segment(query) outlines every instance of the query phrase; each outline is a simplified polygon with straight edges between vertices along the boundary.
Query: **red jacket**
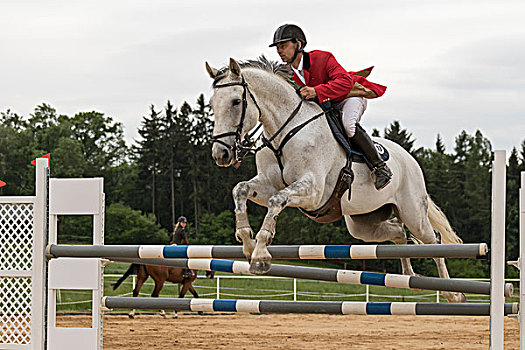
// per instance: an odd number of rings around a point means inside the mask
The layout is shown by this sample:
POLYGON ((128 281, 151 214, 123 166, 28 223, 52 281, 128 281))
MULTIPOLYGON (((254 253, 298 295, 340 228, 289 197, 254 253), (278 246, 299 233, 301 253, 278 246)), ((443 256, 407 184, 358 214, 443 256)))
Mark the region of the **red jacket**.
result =
POLYGON ((303 52, 303 72, 306 84, 303 84, 294 72, 294 80, 301 86, 310 86, 315 89, 319 102, 323 102, 327 100, 338 102, 348 97, 357 96, 369 98, 375 98, 383 95, 387 87, 382 85, 370 82, 366 78, 370 73, 373 67, 357 72, 348 72, 341 66, 330 52, 315 50, 310 52, 303 52))

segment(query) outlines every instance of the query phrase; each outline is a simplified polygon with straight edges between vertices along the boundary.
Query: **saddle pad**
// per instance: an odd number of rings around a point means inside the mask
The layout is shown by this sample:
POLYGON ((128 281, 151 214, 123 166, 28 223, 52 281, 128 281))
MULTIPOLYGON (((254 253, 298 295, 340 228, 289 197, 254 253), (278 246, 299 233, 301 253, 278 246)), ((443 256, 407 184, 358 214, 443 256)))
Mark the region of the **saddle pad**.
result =
MULTIPOLYGON (((373 141, 374 144, 378 153, 382 160, 386 162, 390 157, 388 150, 382 145, 380 143, 373 141)), ((365 163, 364 158, 362 153, 352 149, 352 153, 353 159, 352 157, 353 162, 361 163, 365 163)))

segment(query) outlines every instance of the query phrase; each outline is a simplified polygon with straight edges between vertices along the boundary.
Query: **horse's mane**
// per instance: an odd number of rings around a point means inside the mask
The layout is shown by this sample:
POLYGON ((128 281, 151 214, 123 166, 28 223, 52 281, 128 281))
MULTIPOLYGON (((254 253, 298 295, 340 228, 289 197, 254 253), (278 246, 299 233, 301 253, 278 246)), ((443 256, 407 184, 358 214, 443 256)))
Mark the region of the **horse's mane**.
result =
MULTIPOLYGON (((260 55, 257 59, 238 62, 241 68, 254 68, 263 70, 274 74, 282 78, 291 85, 295 88, 297 88, 297 84, 293 79, 293 72, 290 66, 285 64, 282 64, 276 61, 272 61, 267 59, 264 55, 260 55)), ((229 70, 228 66, 220 68, 213 82, 212 86, 215 87, 221 79, 222 79, 226 76, 229 70)))

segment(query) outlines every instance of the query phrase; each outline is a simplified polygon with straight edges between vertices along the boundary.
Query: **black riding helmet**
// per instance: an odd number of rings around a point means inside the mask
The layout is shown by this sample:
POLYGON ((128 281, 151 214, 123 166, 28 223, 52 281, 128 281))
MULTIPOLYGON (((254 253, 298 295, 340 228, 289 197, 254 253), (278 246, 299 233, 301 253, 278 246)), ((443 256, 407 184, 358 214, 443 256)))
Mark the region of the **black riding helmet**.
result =
POLYGON ((186 217, 182 216, 181 215, 178 219, 178 222, 182 222, 186 223, 187 221, 186 217))
POLYGON ((275 46, 279 43, 287 41, 291 41, 295 42, 300 41, 302 44, 301 50, 306 46, 307 42, 305 35, 303 31, 299 26, 292 24, 285 24, 276 29, 274 34, 273 43, 269 47, 275 46))

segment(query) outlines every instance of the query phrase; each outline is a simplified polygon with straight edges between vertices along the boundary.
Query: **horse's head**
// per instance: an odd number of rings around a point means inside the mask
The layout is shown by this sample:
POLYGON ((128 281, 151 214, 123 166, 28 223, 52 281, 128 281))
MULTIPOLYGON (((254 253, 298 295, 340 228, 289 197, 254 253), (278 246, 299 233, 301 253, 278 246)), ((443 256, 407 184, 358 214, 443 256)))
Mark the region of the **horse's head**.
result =
POLYGON ((260 113, 259 107, 256 102, 241 71, 241 66, 231 57, 229 67, 218 70, 211 67, 206 62, 206 68, 210 76, 214 81, 213 83, 214 93, 210 100, 210 105, 214 113, 214 122, 212 155, 218 166, 226 167, 232 165, 238 157, 239 148, 243 139, 248 132, 256 126, 260 113))

